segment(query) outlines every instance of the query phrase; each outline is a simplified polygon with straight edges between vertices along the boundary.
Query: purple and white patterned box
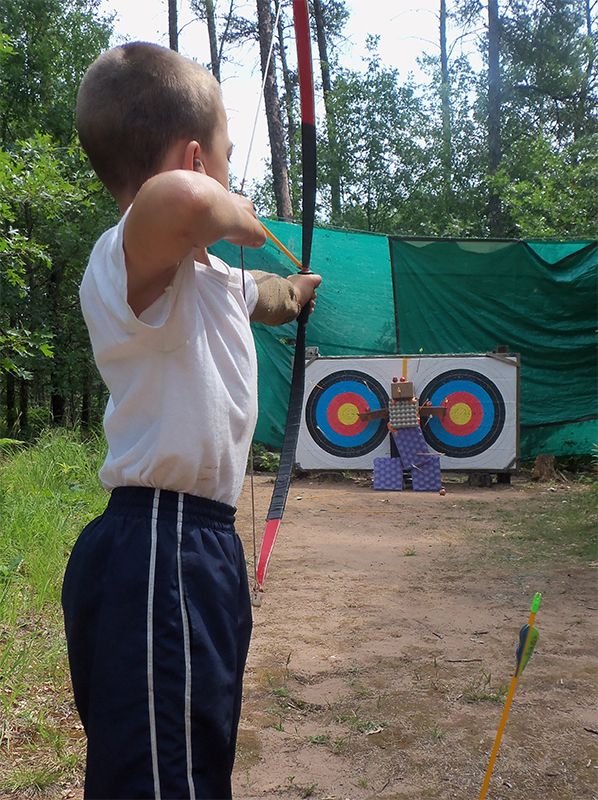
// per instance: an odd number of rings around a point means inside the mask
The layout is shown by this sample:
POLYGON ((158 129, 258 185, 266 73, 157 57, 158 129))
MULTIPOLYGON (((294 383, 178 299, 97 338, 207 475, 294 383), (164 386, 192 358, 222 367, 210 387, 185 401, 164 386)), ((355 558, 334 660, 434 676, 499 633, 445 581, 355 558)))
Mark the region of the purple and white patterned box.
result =
POLYGON ((403 470, 400 458, 382 457, 374 458, 373 467, 373 488, 376 490, 399 491, 403 490, 404 486, 403 479, 403 470))
POLYGON ((431 453, 428 458, 422 459, 418 465, 414 465, 411 471, 412 485, 414 491, 440 491, 442 484, 439 456, 431 453))

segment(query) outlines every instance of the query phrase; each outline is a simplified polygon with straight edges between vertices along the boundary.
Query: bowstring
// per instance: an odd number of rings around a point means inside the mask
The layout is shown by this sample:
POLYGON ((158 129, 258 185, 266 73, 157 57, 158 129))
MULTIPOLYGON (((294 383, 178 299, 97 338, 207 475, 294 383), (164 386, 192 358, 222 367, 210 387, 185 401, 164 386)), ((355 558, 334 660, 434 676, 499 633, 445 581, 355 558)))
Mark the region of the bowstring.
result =
MULTIPOLYGON (((264 71, 262 83, 255 114, 239 193, 243 194, 256 133, 263 98, 274 47, 274 43, 282 8, 282 0, 278 0, 276 14, 272 30, 272 34, 264 71)), ((250 494, 251 499, 252 523, 253 569, 254 585, 257 586, 257 571, 258 567, 257 546, 255 500, 254 444, 253 435, 252 437, 249 456, 250 494)), ((246 303, 246 286, 244 256, 244 249, 241 245, 240 252, 243 296, 246 303)))

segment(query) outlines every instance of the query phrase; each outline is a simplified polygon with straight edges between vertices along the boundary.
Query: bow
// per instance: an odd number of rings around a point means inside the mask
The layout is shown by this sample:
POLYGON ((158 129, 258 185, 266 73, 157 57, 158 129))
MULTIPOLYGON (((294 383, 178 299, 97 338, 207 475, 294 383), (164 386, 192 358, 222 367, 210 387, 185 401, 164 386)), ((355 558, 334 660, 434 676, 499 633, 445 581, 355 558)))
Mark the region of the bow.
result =
MULTIPOLYGON (((280 462, 263 534, 259 557, 256 567, 253 597, 254 605, 260 605, 260 596, 273 549, 283 517, 294 463, 303 403, 305 370, 305 346, 306 326, 309 313, 309 304, 305 305, 297 320, 297 331, 288 410, 280 462)), ((302 245, 301 272, 309 274, 315 211, 316 189, 316 144, 314 87, 312 66, 309 15, 307 0, 293 0, 293 15, 296 43, 300 94, 302 157, 302 245)))

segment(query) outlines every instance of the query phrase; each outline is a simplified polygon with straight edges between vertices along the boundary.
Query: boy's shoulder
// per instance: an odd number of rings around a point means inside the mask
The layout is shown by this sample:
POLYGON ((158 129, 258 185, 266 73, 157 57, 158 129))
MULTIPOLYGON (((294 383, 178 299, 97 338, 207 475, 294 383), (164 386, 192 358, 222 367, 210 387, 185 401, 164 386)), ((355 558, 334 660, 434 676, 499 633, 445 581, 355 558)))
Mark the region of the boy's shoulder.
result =
POLYGON ((96 241, 93 247, 81 281, 81 291, 110 292, 115 290, 119 292, 126 287, 126 267, 123 242, 123 235, 125 215, 117 223, 103 232, 96 241))

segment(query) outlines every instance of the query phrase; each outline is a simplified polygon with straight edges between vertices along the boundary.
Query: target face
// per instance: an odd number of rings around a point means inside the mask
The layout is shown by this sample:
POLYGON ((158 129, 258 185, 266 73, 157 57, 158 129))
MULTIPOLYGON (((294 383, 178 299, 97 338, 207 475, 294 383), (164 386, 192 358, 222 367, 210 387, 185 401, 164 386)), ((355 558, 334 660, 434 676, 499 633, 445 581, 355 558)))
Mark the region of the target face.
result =
POLYGON ((500 392, 492 380, 477 372, 465 369, 457 369, 438 374, 421 392, 419 397, 420 405, 429 400, 433 406, 446 405, 446 412, 443 418, 431 417, 422 427, 425 439, 434 450, 454 458, 467 458, 480 454, 489 448, 500 436, 505 424, 505 404, 500 392))
POLYGON ((326 452, 337 457, 355 458, 365 455, 378 447, 389 436, 385 419, 379 419, 364 421, 359 418, 359 414, 369 410, 373 411, 386 408, 388 404, 388 395, 383 386, 369 375, 355 370, 344 370, 331 373, 317 382, 308 398, 305 410, 306 425, 313 440, 326 452))

